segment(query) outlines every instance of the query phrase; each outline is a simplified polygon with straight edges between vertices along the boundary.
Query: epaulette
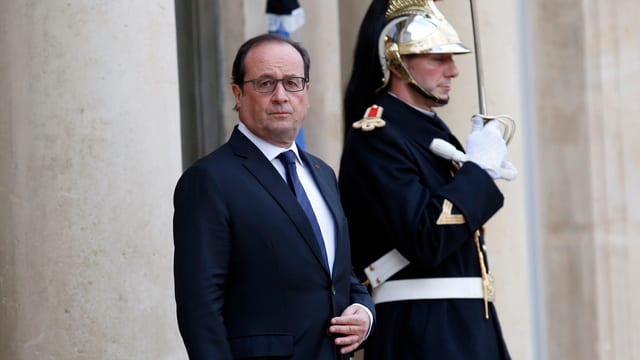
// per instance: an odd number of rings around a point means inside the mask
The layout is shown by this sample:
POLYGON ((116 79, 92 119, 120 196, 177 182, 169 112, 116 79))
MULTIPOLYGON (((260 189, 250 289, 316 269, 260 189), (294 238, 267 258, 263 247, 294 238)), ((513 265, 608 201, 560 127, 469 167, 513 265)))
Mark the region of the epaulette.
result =
POLYGON ((355 129, 360 129, 364 131, 370 131, 376 128, 384 127, 386 123, 382 118, 383 108, 377 105, 372 105, 366 110, 363 118, 353 123, 352 126, 355 129))

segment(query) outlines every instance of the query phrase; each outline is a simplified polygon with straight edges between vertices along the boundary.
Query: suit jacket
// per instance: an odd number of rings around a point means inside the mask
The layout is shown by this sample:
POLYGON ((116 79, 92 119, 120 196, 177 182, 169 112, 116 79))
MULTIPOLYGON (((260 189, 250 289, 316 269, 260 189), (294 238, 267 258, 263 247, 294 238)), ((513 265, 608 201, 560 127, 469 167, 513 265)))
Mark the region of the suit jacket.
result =
POLYGON ((298 359, 336 359, 340 357, 332 337, 327 331, 330 319, 341 314, 349 304, 358 303, 365 305, 374 313, 374 307, 368 293, 352 272, 347 223, 341 206, 335 174, 328 165, 310 154, 300 151, 334 217, 336 228, 335 258, 332 278, 325 265, 311 226, 298 202, 286 183, 263 153, 236 128, 227 143, 188 168, 177 183, 174 198, 174 269, 178 324, 190 359, 275 358, 298 359))

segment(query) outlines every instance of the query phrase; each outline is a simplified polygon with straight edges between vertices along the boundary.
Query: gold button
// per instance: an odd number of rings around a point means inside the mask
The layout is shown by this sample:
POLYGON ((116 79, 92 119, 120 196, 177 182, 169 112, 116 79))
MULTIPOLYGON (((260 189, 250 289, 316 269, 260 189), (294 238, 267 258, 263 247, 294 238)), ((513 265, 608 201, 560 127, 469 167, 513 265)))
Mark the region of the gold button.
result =
POLYGON ((382 281, 380 278, 377 278, 376 281, 379 285, 382 281))
POLYGON ((374 265, 373 264, 369 266, 370 271, 374 271, 375 269, 374 265))

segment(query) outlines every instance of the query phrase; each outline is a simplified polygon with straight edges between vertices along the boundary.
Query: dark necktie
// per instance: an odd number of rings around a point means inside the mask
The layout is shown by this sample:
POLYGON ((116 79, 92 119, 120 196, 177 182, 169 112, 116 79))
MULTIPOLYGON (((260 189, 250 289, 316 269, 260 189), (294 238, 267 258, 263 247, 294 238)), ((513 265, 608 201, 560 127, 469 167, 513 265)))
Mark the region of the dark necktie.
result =
POLYGON ((290 188, 296 197, 298 202, 304 211, 311 224, 318 244, 322 253, 326 265, 328 265, 327 256, 325 246, 319 225, 311 204, 297 174, 296 165, 296 157, 293 151, 289 150, 279 154, 277 157, 285 167, 287 182, 290 188))

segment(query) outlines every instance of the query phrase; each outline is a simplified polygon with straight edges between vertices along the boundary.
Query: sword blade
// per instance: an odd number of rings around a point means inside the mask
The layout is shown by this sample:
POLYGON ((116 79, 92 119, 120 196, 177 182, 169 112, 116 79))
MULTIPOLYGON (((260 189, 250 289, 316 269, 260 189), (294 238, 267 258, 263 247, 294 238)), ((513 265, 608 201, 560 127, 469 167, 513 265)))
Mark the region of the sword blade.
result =
POLYGON ((477 86, 479 106, 479 113, 483 115, 487 115, 486 102, 486 97, 484 83, 483 69, 481 53, 480 39, 478 27, 479 27, 478 22, 477 10, 475 0, 470 0, 471 16, 474 45, 474 50, 476 70, 477 86))

